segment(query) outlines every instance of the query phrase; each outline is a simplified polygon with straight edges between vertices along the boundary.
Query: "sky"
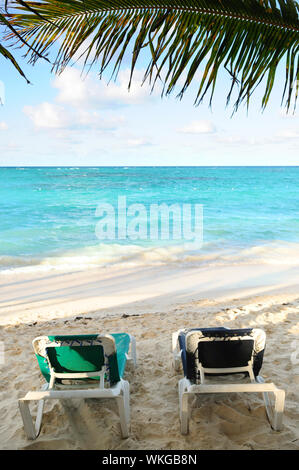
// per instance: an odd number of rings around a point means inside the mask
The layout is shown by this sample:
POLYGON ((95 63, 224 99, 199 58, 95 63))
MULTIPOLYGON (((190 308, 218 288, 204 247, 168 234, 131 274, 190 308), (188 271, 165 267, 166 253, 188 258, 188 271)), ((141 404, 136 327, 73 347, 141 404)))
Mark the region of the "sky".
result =
POLYGON ((176 93, 162 99, 160 85, 152 92, 147 84, 141 85, 145 63, 137 64, 131 90, 127 89, 129 73, 129 59, 125 59, 117 79, 108 83, 110 77, 108 73, 100 80, 95 68, 86 77, 81 74, 82 67, 80 63, 67 67, 61 75, 55 75, 46 61, 39 61, 33 66, 26 63, 17 49, 14 52, 31 83, 27 84, 6 59, 0 57, 0 97, 4 104, 0 108, 0 166, 152 166, 193 165, 198 166, 299 165, 299 120, 298 113, 286 115, 281 99, 284 82, 283 69, 278 73, 275 87, 266 110, 261 112, 261 100, 263 85, 253 96, 249 109, 244 106, 232 116, 232 105, 226 108, 226 98, 230 85, 230 78, 224 74, 220 75, 211 110, 208 96, 200 106, 193 106, 196 93, 203 70, 199 70, 196 79, 181 101, 176 97, 176 93))

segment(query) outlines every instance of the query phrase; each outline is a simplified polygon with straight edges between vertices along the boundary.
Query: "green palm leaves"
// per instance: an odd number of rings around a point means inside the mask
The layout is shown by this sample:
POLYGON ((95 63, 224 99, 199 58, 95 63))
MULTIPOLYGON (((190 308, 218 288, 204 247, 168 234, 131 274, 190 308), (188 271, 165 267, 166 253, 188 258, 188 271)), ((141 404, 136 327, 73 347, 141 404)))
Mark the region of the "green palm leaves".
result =
MULTIPOLYGON (((24 73, 15 59, 11 52, 0 43, 0 55, 5 58, 9 60, 21 75, 28 81, 24 73)), ((14 31, 11 26, 10 24, 0 10, 0 27, 2 26, 7 28, 14 33, 14 31)))
POLYGON ((127 51, 131 53, 131 80, 138 59, 146 62, 144 78, 154 87, 159 80, 163 85, 163 94, 169 94, 180 86, 178 96, 182 97, 201 69, 201 75, 194 104, 199 104, 208 93, 212 103, 217 79, 223 69, 231 76, 231 85, 227 91, 227 103, 233 98, 236 110, 243 101, 248 103, 256 87, 263 83, 264 89, 262 108, 267 105, 273 86, 278 67, 282 64, 285 70, 285 78, 282 87, 282 101, 288 110, 293 100, 295 106, 298 90, 299 67, 298 63, 299 31, 298 3, 293 0, 152 0, 46 0, 42 2, 14 0, 15 13, 12 18, 12 24, 22 39, 35 50, 28 51, 32 62, 40 56, 45 56, 53 50, 53 44, 57 45, 53 69, 60 72, 72 61, 80 56, 84 61, 84 67, 90 67, 98 62, 100 74, 109 67, 116 76, 127 51))

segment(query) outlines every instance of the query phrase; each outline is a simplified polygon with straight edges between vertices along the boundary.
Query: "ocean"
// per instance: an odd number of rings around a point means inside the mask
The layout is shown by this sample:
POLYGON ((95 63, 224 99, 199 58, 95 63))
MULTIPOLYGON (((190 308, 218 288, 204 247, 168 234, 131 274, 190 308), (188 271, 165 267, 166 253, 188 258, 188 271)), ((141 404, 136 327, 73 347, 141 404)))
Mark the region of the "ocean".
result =
POLYGON ((87 269, 91 267, 116 265, 129 266, 174 264, 188 266, 227 265, 231 264, 258 263, 296 265, 299 259, 299 167, 26 167, 22 168, 2 167, 0 171, 0 274, 19 271, 87 269), (157 237, 151 237, 150 206, 162 204, 168 208, 174 205, 183 211, 183 205, 191 207, 191 224, 195 224, 195 207, 201 207, 201 240, 194 244, 182 236, 172 237, 171 229, 174 225, 174 214, 170 215, 169 237, 161 235, 161 221, 157 237), (125 213, 131 215, 125 221, 134 229, 120 232, 118 210, 120 200, 126 203, 125 213), (104 207, 112 209, 105 213, 107 238, 99 237, 99 223, 104 223, 104 207))

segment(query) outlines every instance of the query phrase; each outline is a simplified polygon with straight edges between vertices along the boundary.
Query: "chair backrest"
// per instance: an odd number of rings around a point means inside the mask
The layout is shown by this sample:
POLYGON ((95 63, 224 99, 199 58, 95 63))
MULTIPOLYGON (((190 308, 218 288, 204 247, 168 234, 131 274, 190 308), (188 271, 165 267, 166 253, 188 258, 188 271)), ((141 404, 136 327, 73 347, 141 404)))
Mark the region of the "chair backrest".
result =
POLYGON ((225 369, 246 367, 251 360, 254 375, 257 376, 262 365, 263 355, 265 347, 265 333, 259 329, 252 329, 248 328, 244 329, 212 328, 203 328, 201 329, 187 330, 184 332, 185 354, 185 373, 192 381, 196 382, 198 378, 198 372, 200 368, 217 369, 225 369))
MULTIPOLYGON (((56 335, 54 336, 42 336, 34 339, 32 344, 42 373, 46 380, 50 381, 51 368, 57 373, 61 374, 66 373, 95 372, 99 372, 105 368, 107 373, 107 379, 111 384, 119 381, 120 377, 118 368, 117 353, 114 337, 110 335, 56 335)), ((99 376, 93 378, 99 380, 99 376)))

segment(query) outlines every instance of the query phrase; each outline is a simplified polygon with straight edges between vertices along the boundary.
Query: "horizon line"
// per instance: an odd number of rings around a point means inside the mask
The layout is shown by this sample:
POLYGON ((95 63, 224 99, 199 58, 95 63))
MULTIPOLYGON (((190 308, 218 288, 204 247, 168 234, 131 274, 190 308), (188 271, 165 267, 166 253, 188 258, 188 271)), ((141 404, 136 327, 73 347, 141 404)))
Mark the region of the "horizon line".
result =
POLYGON ((6 169, 11 168, 15 169, 20 168, 83 168, 276 168, 298 168, 299 165, 214 165, 209 165, 13 165, 15 166, 7 165, 0 165, 0 169, 2 168, 6 169))

